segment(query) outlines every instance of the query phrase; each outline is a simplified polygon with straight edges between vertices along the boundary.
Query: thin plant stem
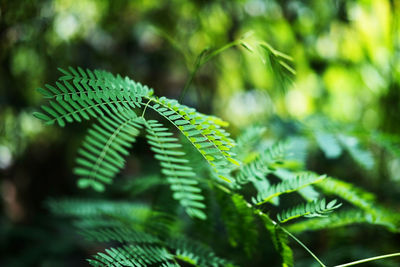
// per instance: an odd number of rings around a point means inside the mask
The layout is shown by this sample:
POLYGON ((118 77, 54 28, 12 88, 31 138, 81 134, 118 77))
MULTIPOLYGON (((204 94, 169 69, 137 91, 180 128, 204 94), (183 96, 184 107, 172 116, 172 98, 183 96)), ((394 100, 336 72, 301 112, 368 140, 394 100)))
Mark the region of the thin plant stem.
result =
POLYGON ((298 243, 314 258, 321 266, 326 267, 326 265, 311 251, 308 247, 292 234, 284 228, 277 224, 277 226, 281 229, 293 239, 298 243))
POLYGON ((202 64, 201 62, 201 58, 203 57, 207 50, 203 50, 196 59, 193 70, 192 70, 188 79, 186 82, 184 87, 181 93, 179 98, 179 102, 181 103, 189 88, 193 80, 195 75, 202 64))
POLYGON ((209 51, 207 50, 203 50, 196 59, 194 67, 190 74, 190 75, 185 85, 179 98, 179 102, 183 102, 182 101, 188 90, 193 80, 195 75, 199 69, 201 67, 210 60, 214 57, 228 49, 241 43, 242 39, 241 39, 234 41, 227 44, 215 50, 208 55, 203 59, 204 55, 209 51))
POLYGON ((151 97, 148 102, 146 104, 142 114, 141 117, 144 118, 144 115, 146 111, 147 107, 152 100, 151 97))
POLYGON ((400 251, 399 253, 395 253, 378 256, 368 258, 344 264, 333 266, 336 267, 342 267, 351 266, 367 262, 378 260, 386 258, 400 256, 400 251))

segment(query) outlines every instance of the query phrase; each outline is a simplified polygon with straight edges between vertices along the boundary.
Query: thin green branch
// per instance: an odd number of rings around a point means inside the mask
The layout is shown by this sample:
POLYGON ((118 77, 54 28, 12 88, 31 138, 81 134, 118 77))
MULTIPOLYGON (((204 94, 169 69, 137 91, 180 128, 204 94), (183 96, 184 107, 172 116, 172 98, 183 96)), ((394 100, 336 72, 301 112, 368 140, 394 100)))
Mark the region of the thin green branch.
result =
POLYGON ((149 98, 149 100, 146 104, 141 116, 143 119, 144 117, 144 115, 149 104, 153 99, 151 98, 149 98))
POLYGON ((187 92, 193 80, 195 75, 200 67, 202 66, 202 62, 201 60, 202 58, 208 50, 203 50, 197 57, 195 62, 193 70, 192 70, 188 79, 186 82, 184 87, 181 93, 179 98, 179 102, 182 103, 183 99, 187 92))
POLYGON ((287 230, 278 224, 275 224, 281 229, 293 239, 298 243, 314 258, 321 266, 326 267, 326 266, 308 247, 292 234, 287 230))
POLYGON ((195 75, 199 69, 201 67, 213 58, 226 50, 234 46, 240 45, 243 41, 250 34, 248 34, 239 39, 226 44, 223 46, 213 51, 205 57, 204 57, 208 51, 208 49, 203 50, 198 56, 196 59, 194 67, 190 74, 190 75, 179 98, 179 102, 182 102, 183 99, 187 92, 187 91, 191 84, 195 75))
POLYGON ((352 266, 367 262, 378 260, 386 258, 400 256, 400 251, 399 253, 395 253, 378 256, 368 258, 344 264, 333 266, 336 267, 341 267, 352 266))

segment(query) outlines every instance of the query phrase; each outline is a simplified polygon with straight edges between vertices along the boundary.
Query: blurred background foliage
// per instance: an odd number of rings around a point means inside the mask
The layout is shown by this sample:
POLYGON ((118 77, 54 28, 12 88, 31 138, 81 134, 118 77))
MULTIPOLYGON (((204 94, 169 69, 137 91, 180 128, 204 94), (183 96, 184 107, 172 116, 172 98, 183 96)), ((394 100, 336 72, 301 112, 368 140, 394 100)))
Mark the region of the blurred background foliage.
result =
MULTIPOLYGON (((55 235, 55 223, 43 204, 46 198, 82 194, 76 188, 71 172, 75 152, 84 132, 84 126, 74 125, 62 130, 56 127, 45 127, 31 115, 41 101, 35 89, 45 83, 54 81, 58 75, 57 67, 77 66, 104 69, 133 79, 154 88, 157 95, 179 99, 199 56, 241 38, 248 45, 231 47, 199 67, 182 102, 206 113, 217 115, 230 122, 230 129, 234 134, 254 123, 265 125, 279 121, 284 133, 290 131, 297 121, 312 121, 309 116, 317 114, 343 125, 356 125, 356 131, 370 133, 380 132, 392 136, 400 135, 400 0, 338 0, 326 1, 274 0, 196 1, 176 0, 162 1, 150 0, 122 1, 100 0, 44 0, 14 1, 0 0, 0 185, 2 202, 0 220, 0 265, 78 266, 86 252, 67 235, 55 235), (267 66, 273 63, 254 44, 261 41, 292 57, 287 66, 296 70, 296 75, 289 73, 283 80, 267 66)), ((400 192, 400 164, 399 153, 388 156, 377 149, 379 166, 372 172, 342 171, 341 175, 377 194, 379 198, 393 205, 400 192)), ((148 154, 146 146, 138 145, 136 152, 129 161, 124 174, 136 175, 153 164, 139 159, 148 154)), ((322 155, 320 150, 309 157, 308 165, 321 172, 338 173, 322 155)), ((387 242, 388 250, 396 250, 394 239, 378 231, 382 242, 387 242)), ((346 231, 342 230, 337 238, 330 235, 316 236, 337 244, 346 231)), ((371 242, 364 238, 376 238, 370 233, 364 236, 352 233, 356 243, 371 242)), ((398 138, 387 146, 392 149, 398 148, 398 138)), ((354 255, 365 255, 365 251, 357 252, 354 248, 354 255)), ((307 236, 308 242, 313 243, 313 237, 307 236)), ((350 242, 339 248, 344 251, 350 242)), ((373 135, 364 135, 366 141, 373 135)), ((57 221, 59 225, 67 222, 57 221)))

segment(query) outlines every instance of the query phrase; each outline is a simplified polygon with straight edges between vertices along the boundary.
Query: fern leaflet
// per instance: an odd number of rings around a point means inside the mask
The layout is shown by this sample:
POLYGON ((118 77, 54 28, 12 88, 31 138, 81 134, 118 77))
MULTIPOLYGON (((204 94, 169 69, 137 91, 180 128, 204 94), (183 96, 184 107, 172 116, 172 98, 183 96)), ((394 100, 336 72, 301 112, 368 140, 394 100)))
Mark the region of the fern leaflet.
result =
POLYGON ((38 90, 45 98, 54 100, 49 100, 49 104, 41 107, 46 113, 35 112, 34 115, 48 124, 52 124, 57 121, 60 126, 65 126, 65 122, 81 122, 82 118, 87 120, 91 117, 97 118, 99 116, 104 116, 105 114, 116 113, 123 110, 128 110, 141 106, 142 97, 147 97, 151 95, 153 91, 146 86, 134 82, 128 78, 116 77, 109 72, 97 70, 93 72, 89 70, 85 71, 78 67, 78 71, 70 67, 68 71, 60 69, 65 75, 59 78, 55 86, 46 85, 46 89, 40 88, 38 90))
POLYGON ((325 216, 341 206, 341 203, 337 204, 337 200, 333 200, 327 203, 325 199, 320 200, 316 200, 311 202, 306 203, 302 203, 296 206, 282 212, 277 215, 277 219, 282 223, 286 222, 293 219, 304 216, 305 217, 316 217, 325 216))
POLYGON ((226 166, 233 163, 233 164, 240 165, 234 158, 234 154, 230 150, 235 144, 228 134, 219 124, 223 124, 221 120, 217 120, 215 117, 202 114, 198 112, 194 109, 178 103, 177 101, 162 97, 158 99, 154 97, 150 99, 155 103, 149 103, 148 106, 164 117, 181 131, 199 152, 213 168, 220 178, 230 183, 231 182, 224 174, 230 170, 226 166))
POLYGON ((300 233, 306 231, 315 231, 324 229, 341 227, 354 224, 366 224, 379 225, 385 227, 389 230, 393 232, 400 232, 400 216, 397 214, 389 211, 381 212, 382 216, 372 216, 366 212, 361 210, 351 209, 350 210, 340 211, 334 213, 328 217, 316 218, 295 223, 288 226, 288 230, 295 233, 300 233))
POLYGON ((204 220, 206 216, 202 209, 206 208, 202 201, 204 198, 201 194, 201 190, 198 186, 198 181, 192 178, 195 174, 192 168, 187 165, 188 159, 182 158, 185 154, 184 152, 176 149, 181 147, 181 144, 176 143, 177 139, 170 136, 174 135, 159 122, 154 120, 148 120, 145 124, 148 134, 147 136, 148 142, 151 146, 151 150, 156 153, 155 158, 159 160, 162 168, 161 172, 166 176, 171 188, 174 193, 173 196, 185 209, 188 215, 192 217, 196 217, 204 220))
POLYGON ((284 158, 286 150, 286 145, 282 142, 278 142, 264 150, 253 160, 241 166, 237 175, 236 176, 236 180, 241 184, 248 183, 246 182, 257 180, 261 180, 269 173, 273 172, 273 164, 281 162, 284 158))
POLYGON ((280 183, 270 186, 267 190, 262 192, 257 195, 257 197, 252 199, 253 203, 257 205, 260 205, 264 203, 269 201, 275 197, 279 196, 279 195, 292 192, 297 191, 309 185, 317 183, 321 181, 326 178, 326 175, 318 175, 311 172, 307 172, 298 175, 294 178, 286 180, 280 183))
POLYGON ((98 123, 92 126, 87 135, 81 147, 78 151, 79 156, 75 159, 78 166, 73 170, 79 177, 78 185, 82 188, 91 187, 98 191, 104 191, 104 183, 109 184, 119 171, 125 164, 125 160, 122 156, 127 156, 129 153, 127 149, 131 147, 131 144, 136 140, 135 138, 139 133, 138 129, 142 128, 135 113, 131 111, 122 113, 112 114, 108 117, 99 118, 98 123))

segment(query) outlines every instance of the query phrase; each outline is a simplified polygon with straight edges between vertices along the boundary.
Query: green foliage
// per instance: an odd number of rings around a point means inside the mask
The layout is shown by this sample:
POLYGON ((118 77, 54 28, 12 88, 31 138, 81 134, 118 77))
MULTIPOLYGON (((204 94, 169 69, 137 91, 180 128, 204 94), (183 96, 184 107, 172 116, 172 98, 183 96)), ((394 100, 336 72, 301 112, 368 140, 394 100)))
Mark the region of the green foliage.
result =
POLYGON ((400 216, 394 214, 388 210, 379 217, 373 216, 367 212, 361 210, 351 209, 346 209, 348 210, 338 211, 327 217, 319 218, 315 218, 308 220, 297 222, 288 226, 288 230, 294 233, 300 233, 306 231, 318 231, 318 230, 342 227, 355 224, 362 224, 379 225, 385 227, 391 231, 396 232, 400 232, 400 216))
POLYGON ((124 156, 130 155, 128 150, 136 140, 135 138, 139 133, 139 129, 143 127, 139 123, 139 119, 134 112, 122 112, 124 113, 111 114, 107 117, 98 118, 98 124, 94 124, 88 133, 81 147, 78 151, 79 156, 77 157, 76 162, 79 166, 74 169, 75 174, 79 176, 79 181, 78 185, 83 188, 90 186, 99 192, 104 190, 104 184, 110 184, 112 180, 125 165, 125 161, 124 156))
POLYGON ((251 181, 262 180, 266 175, 274 170, 274 164, 281 162, 284 158, 286 151, 287 145, 283 142, 278 142, 273 145, 260 152, 255 158, 251 160, 247 160, 240 168, 236 176, 236 180, 240 183, 245 183, 251 181))
POLYGON ((35 112, 34 115, 48 124, 52 124, 57 121, 60 126, 65 126, 65 122, 80 122, 84 119, 96 118, 112 112, 115 113, 122 110, 128 110, 141 106, 142 97, 149 97, 154 92, 147 87, 126 78, 125 79, 120 76, 115 76, 108 72, 99 70, 92 71, 88 69, 85 71, 81 68, 75 69, 69 66, 69 71, 59 69, 63 74, 55 84, 57 86, 46 85, 46 89, 40 88, 38 90, 48 101, 49 105, 43 105, 42 108, 46 113, 35 112))
MULTIPOLYGON (((67 122, 80 122, 84 119, 97 118, 97 123, 92 124, 79 150, 74 171, 78 176, 78 184, 80 188, 91 187, 97 191, 105 191, 105 185, 110 185, 123 167, 133 145, 144 127, 146 132, 144 136, 155 159, 159 162, 164 179, 152 174, 122 185, 129 192, 133 186, 143 186, 131 194, 158 188, 155 193, 158 198, 160 194, 159 188, 168 183, 173 197, 195 222, 185 223, 201 225, 195 218, 207 223, 218 218, 204 195, 219 196, 219 209, 230 244, 234 249, 244 251, 249 260, 257 253, 259 221, 269 234, 274 248, 280 256, 283 266, 294 266, 294 260, 288 237, 292 238, 304 248, 321 264, 320 260, 300 241, 280 225, 299 217, 314 218, 293 223, 287 227, 292 231, 299 232, 337 227, 349 224, 365 222, 371 224, 383 225, 392 231, 398 231, 400 218, 376 203, 374 195, 343 181, 303 169, 306 161, 307 145, 300 146, 297 137, 290 137, 285 141, 265 142, 266 128, 259 126, 249 127, 235 142, 223 128, 227 123, 216 117, 203 114, 174 100, 152 95, 153 90, 131 80, 105 72, 69 68, 56 83, 56 87, 49 86, 39 90, 49 102, 41 108, 48 114, 35 112, 35 116, 50 124, 56 121, 62 127, 67 122), (324 198, 316 199, 322 194, 315 190, 320 189, 323 193, 335 195, 361 209, 334 213, 342 204, 337 204, 337 199, 327 202, 324 198), (295 194, 308 201, 288 208, 279 203, 295 199, 295 194), (268 202, 274 204, 278 220, 274 222, 264 209, 269 207, 268 202), (182 135, 178 139, 167 123, 182 135), (281 181, 270 184, 272 179, 281 181), (147 183, 140 179, 149 179, 147 183)), ((161 212, 147 204, 98 200, 78 200, 68 199, 48 202, 51 210, 58 215, 73 217, 81 235, 91 242, 103 242, 112 245, 87 260, 92 266, 147 266, 151 265, 168 266, 180 266, 184 264, 198 266, 230 266, 231 263, 218 257, 212 250, 196 242, 180 237, 183 231, 173 214, 172 208, 162 197, 161 212)), ((343 134, 332 132, 325 128, 313 127, 313 137, 329 159, 338 158, 345 149, 352 157, 367 169, 373 166, 371 153, 361 148, 358 140, 343 134)), ((284 69, 291 70, 282 59, 290 59, 268 46, 264 46, 284 69)))
POLYGON ((341 197, 356 206, 366 210, 372 209, 373 203, 375 198, 373 194, 356 187, 351 184, 331 177, 326 177, 328 178, 315 186, 320 188, 327 193, 336 195, 341 197))
POLYGON ((265 191, 258 194, 256 198, 253 198, 253 204, 260 205, 271 200, 272 199, 282 194, 294 192, 312 184, 317 183, 321 181, 326 178, 326 175, 318 175, 314 173, 308 172, 299 174, 294 178, 286 180, 282 182, 271 186, 265 191))
POLYGON ((241 195, 235 194, 234 195, 226 197, 221 204, 221 208, 222 218, 224 222, 231 246, 243 248, 248 258, 250 258, 257 246, 258 240, 258 231, 257 233, 255 218, 252 210, 248 206, 246 202, 241 195))
POLYGON ((145 125, 148 133, 147 138, 152 150, 155 154, 155 158, 160 161, 162 167, 161 171, 166 177, 171 189, 174 193, 173 196, 185 209, 189 216, 202 219, 206 219, 206 214, 202 211, 205 207, 205 204, 201 202, 205 199, 201 194, 201 190, 198 186, 198 181, 193 178, 196 174, 191 167, 186 164, 190 161, 184 158, 185 154, 183 151, 178 150, 182 145, 175 142, 179 139, 170 136, 174 135, 159 122, 154 120, 145 121, 145 125))
POLYGON ((93 255, 93 259, 88 259, 88 262, 93 266, 148 266, 152 264, 157 264, 159 265, 166 264, 169 259, 170 261, 173 257, 168 251, 162 248, 155 246, 125 245, 121 247, 105 249, 105 253, 101 252, 98 252, 97 255, 93 255))
POLYGON ((270 218, 266 215, 262 215, 261 218, 266 228, 269 232, 274 246, 276 251, 279 253, 282 259, 282 266, 285 267, 289 267, 294 266, 293 252, 289 245, 288 236, 282 229, 272 222, 270 218))
POLYGON ((343 204, 336 204, 337 200, 333 200, 328 203, 327 204, 325 199, 320 200, 316 200, 312 202, 305 203, 301 203, 301 204, 284 211, 276 216, 280 222, 283 223, 288 221, 302 216, 309 217, 325 217, 334 210, 338 208, 343 204))

